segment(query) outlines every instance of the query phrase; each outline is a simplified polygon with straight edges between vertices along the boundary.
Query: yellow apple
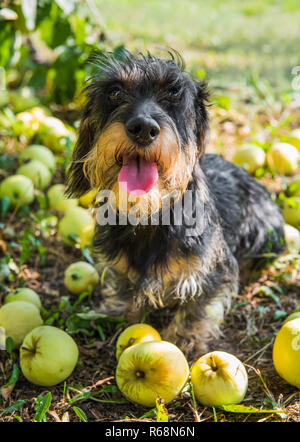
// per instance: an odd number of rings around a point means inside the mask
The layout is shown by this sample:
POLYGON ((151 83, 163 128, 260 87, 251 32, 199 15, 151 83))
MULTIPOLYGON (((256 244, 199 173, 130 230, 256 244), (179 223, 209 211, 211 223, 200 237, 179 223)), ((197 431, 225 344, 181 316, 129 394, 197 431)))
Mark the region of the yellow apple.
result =
POLYGON ((191 369, 191 380, 194 390, 196 398, 202 405, 210 406, 214 406, 240 403, 243 399, 246 393, 248 385, 248 377, 245 367, 239 359, 233 355, 222 351, 214 351, 201 356, 191 369))
POLYGON ((36 188, 42 190, 49 186, 52 178, 52 174, 46 165, 41 162, 37 160, 32 160, 25 164, 24 164, 17 169, 17 174, 25 176, 31 179, 33 183, 36 188))
POLYGON ((69 265, 65 271, 64 278, 64 283, 69 291, 75 294, 80 294, 88 290, 89 287, 95 288, 99 281, 99 277, 98 273, 94 267, 90 264, 86 262, 82 261, 78 261, 69 265))
POLYGON ((12 124, 12 128, 15 135, 20 136, 20 135, 24 135, 31 139, 39 130, 40 126, 39 122, 36 119, 30 112, 26 111, 24 112, 18 113, 16 116, 16 121, 12 124))
POLYGON ((299 165, 300 155, 296 147, 288 143, 276 142, 278 143, 273 144, 269 150, 267 154, 267 162, 270 169, 274 171, 278 171, 280 174, 287 175, 293 174, 298 169, 299 165))
POLYGON ((9 198, 10 204, 11 207, 15 207, 18 205, 22 206, 23 205, 30 204, 34 199, 34 187, 33 183, 31 179, 27 177, 22 175, 17 174, 6 178, 1 182, 0 187, 0 199, 4 198, 5 196, 9 198))
POLYGON ((291 133, 291 136, 290 143, 294 145, 298 150, 299 152, 300 150, 300 128, 296 128, 298 129, 294 129, 291 133))
POLYGON ((300 252, 300 234, 299 230, 292 226, 288 224, 284 224, 284 234, 287 247, 290 253, 297 254, 300 252))
POLYGON ((273 360, 274 366, 278 374, 286 381, 290 384, 299 388, 300 388, 300 318, 296 318, 286 322, 286 323, 282 325, 276 336, 273 347, 273 360))
POLYGON ((246 169, 250 173, 254 173, 256 169, 264 166, 266 156, 264 150, 257 145, 253 144, 247 144, 236 151, 233 160, 234 163, 246 169))
POLYGON ((41 306, 41 301, 39 295, 33 290, 29 288, 21 287, 23 288, 18 288, 12 291, 8 294, 6 296, 4 299, 4 304, 17 301, 23 301, 30 302, 34 305, 40 310, 42 305, 41 306))
POLYGON ((294 320, 292 319, 300 318, 300 307, 299 307, 284 320, 283 325, 289 321, 294 320))
POLYGON ((151 326, 147 324, 141 323, 131 325, 124 330, 119 336, 116 345, 116 355, 117 361, 125 349, 131 346, 142 342, 153 341, 160 341, 161 337, 159 333, 151 326))
POLYGON ((41 122, 41 129, 39 134, 39 138, 44 145, 48 147, 53 151, 59 153, 63 152, 65 148, 66 144, 66 137, 69 137, 74 142, 75 134, 72 128, 68 127, 59 119, 55 117, 45 117, 41 122))
POLYGON ((91 243, 93 237, 95 226, 95 221, 91 214, 85 209, 81 207, 75 207, 67 210, 63 218, 59 221, 58 228, 58 232, 59 236, 64 243, 68 245, 74 245, 74 242, 70 236, 71 235, 75 235, 78 239, 78 243, 81 248, 91 243))
POLYGON ((0 309, 0 326, 4 328, 5 330, 6 337, 11 337, 13 340, 16 347, 20 345, 25 337, 30 331, 36 327, 41 326, 43 322, 38 308, 30 302, 20 300, 18 301, 10 302, 4 305, 0 309))
POLYGON ((79 198, 79 204, 84 207, 87 208, 92 206, 95 199, 97 195, 98 191, 99 190, 93 189, 87 193, 79 198))
POLYGON ((79 354, 77 344, 71 336, 61 329, 51 326, 40 326, 31 331, 25 338, 20 348, 20 364, 23 375, 34 384, 42 386, 54 386, 66 379, 73 371, 77 363, 79 354))
POLYGON ((65 212, 69 209, 78 206, 78 199, 74 198, 67 198, 64 193, 66 189, 66 186, 62 184, 55 184, 48 189, 47 195, 49 203, 49 207, 56 210, 60 212, 65 212))
POLYGON ((20 163, 23 163, 28 161, 29 160, 37 160, 41 162, 46 166, 47 166, 51 173, 54 173, 56 168, 56 160, 51 150, 42 145, 40 145, 35 144, 29 146, 19 155, 19 159, 20 163))
POLYGON ((149 407, 155 406, 156 400, 159 396, 167 403, 174 399, 181 391, 187 382, 189 374, 189 367, 186 358, 179 348, 170 342, 162 341, 151 341, 137 344, 128 348, 121 354, 116 371, 116 381, 119 388, 123 395, 130 401, 149 407))
POLYGON ((285 200, 283 204, 282 213, 285 220, 287 224, 297 227, 300 223, 300 197, 293 197, 292 200, 294 201, 291 201, 285 200))

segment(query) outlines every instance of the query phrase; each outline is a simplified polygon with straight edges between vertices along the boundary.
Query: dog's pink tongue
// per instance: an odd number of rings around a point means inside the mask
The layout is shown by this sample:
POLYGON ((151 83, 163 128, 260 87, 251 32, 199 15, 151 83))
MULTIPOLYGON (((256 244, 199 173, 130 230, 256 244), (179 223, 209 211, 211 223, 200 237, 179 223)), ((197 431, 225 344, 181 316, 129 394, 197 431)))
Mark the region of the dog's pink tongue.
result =
POLYGON ((154 185, 158 178, 157 166, 155 162, 147 162, 143 157, 138 157, 134 159, 123 158, 123 162, 124 164, 121 169, 118 177, 118 181, 122 189, 133 195, 141 195, 150 191, 154 185))

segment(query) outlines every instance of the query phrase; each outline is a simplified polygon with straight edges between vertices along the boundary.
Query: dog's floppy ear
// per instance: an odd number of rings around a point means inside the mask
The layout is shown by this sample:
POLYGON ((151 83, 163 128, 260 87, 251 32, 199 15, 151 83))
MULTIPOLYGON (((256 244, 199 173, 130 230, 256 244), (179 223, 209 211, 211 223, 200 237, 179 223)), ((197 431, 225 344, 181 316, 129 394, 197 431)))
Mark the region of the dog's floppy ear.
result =
POLYGON ((83 167, 84 163, 84 159, 93 147, 94 132, 91 126, 89 115, 89 111, 87 107, 84 111, 80 125, 78 139, 76 145, 74 149, 72 158, 72 162, 67 175, 67 187, 66 194, 71 197, 79 197, 83 195, 88 192, 91 188, 89 181, 85 175, 83 167))
POLYGON ((203 154, 205 150, 206 141, 208 136, 209 128, 209 119, 207 109, 209 102, 209 92, 207 86, 205 82, 198 81, 194 81, 196 89, 196 94, 194 102, 196 119, 196 136, 198 147, 198 151, 199 155, 203 154))

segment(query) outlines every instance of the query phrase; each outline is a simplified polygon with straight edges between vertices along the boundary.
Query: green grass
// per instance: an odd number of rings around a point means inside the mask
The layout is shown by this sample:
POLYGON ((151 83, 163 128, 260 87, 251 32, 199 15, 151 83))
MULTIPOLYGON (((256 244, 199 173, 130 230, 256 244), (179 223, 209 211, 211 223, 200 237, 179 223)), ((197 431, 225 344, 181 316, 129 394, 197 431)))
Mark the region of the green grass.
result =
POLYGON ((136 50, 154 49, 157 53, 161 47, 172 47, 180 51, 186 60, 187 68, 201 77, 205 75, 213 88, 240 89, 244 87, 251 72, 255 72, 262 78, 268 80, 278 92, 290 91, 292 79, 291 70, 293 66, 300 64, 300 4, 298 0, 250 0, 246 1, 228 0, 148 0, 144 2, 140 0, 95 0, 105 22, 109 38, 115 43, 124 43, 128 48, 136 50))

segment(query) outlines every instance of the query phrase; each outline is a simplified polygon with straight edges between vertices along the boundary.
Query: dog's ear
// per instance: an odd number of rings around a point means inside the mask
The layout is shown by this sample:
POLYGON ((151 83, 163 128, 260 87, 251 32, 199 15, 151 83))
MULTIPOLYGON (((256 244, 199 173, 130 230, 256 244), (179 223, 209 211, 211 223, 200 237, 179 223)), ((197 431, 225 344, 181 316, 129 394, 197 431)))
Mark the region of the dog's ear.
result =
POLYGON ((209 130, 209 119, 207 109, 208 104, 209 106, 209 92, 207 88, 207 84, 204 82, 194 81, 196 89, 196 93, 194 103, 196 120, 196 124, 195 133, 198 146, 198 152, 200 156, 204 153, 207 139, 209 130))
POLYGON ((73 152, 72 161, 71 165, 67 174, 67 187, 66 194, 71 197, 79 197, 83 195, 88 192, 91 188, 89 181, 85 175, 83 167, 84 163, 84 159, 93 147, 94 132, 91 126, 88 109, 86 108, 83 114, 79 129, 79 134, 77 142, 73 152))

